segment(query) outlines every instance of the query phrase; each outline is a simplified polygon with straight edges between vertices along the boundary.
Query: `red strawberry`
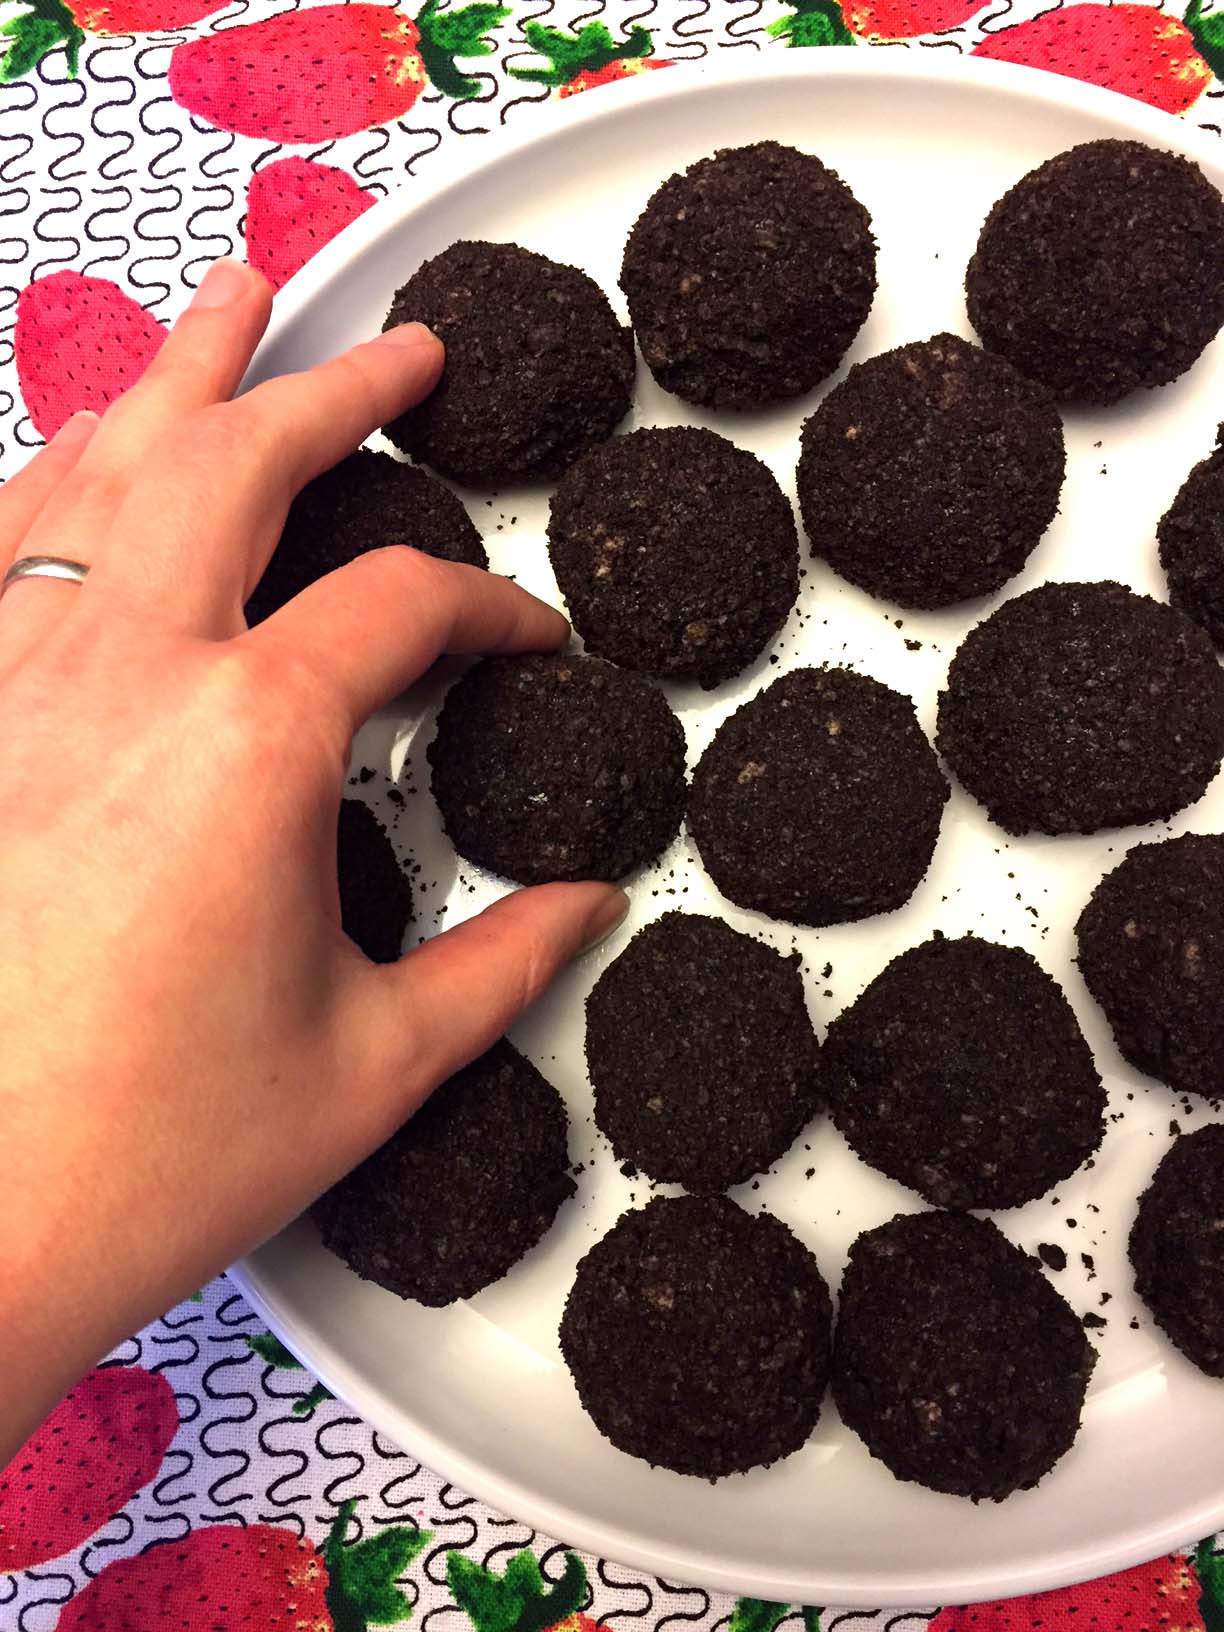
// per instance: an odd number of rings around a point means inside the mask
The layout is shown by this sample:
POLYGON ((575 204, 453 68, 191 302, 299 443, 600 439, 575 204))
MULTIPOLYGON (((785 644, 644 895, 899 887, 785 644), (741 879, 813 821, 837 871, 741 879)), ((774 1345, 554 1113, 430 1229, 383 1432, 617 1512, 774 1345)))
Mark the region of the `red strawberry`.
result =
POLYGON ((480 87, 456 68, 455 58, 487 55, 493 49, 484 36, 509 14, 505 5, 477 3, 438 12, 439 0, 428 0, 414 21, 387 4, 325 4, 275 16, 177 45, 170 59, 169 84, 173 98, 188 111, 225 130, 278 142, 299 143, 334 139, 398 119, 412 106, 428 82, 455 100, 473 95, 480 87))
POLYGON ((0 81, 8 82, 28 74, 44 56, 62 47, 66 50, 70 77, 76 77, 79 67, 79 53, 87 32, 102 35, 125 35, 179 28, 195 23, 224 6, 228 0, 27 0, 28 7, 0 28, 0 35, 10 40, 0 64, 0 81))
POLYGON ((565 1554, 565 1569, 557 1584, 546 1584, 534 1554, 526 1550, 512 1556, 501 1576, 454 1550, 447 1555, 447 1581, 457 1605, 469 1617, 475 1632, 571 1632, 607 1632, 589 1617, 577 1612, 587 1596, 587 1574, 581 1561, 573 1552, 565 1554))
POLYGON ((73 413, 84 408, 101 412, 135 383, 163 343, 165 328, 111 281, 64 270, 35 280, 22 291, 18 303, 15 350, 18 378, 27 411, 40 434, 49 439, 73 413))
POLYGON ((787 41, 791 47, 855 44, 856 36, 871 41, 901 39, 951 29, 962 25, 984 6, 987 0, 842 0, 803 0, 786 16, 769 25, 768 32, 787 41))
POLYGON ((431 1538, 429 1533, 400 1528, 386 1529, 355 1545, 344 1546, 342 1538, 355 1503, 345 1503, 321 1552, 287 1528, 258 1524, 241 1529, 225 1525, 190 1532, 182 1541, 156 1545, 145 1553, 110 1564, 63 1608, 57 1632, 148 1632, 173 1625, 177 1632, 216 1632, 216 1628, 251 1628, 253 1632, 361 1632, 371 1626, 393 1625, 408 1616, 411 1603, 394 1582, 431 1538))
POLYGON ((941 1610, 930 1624, 927 1632, 1030 1632, 1037 1626, 1044 1632, 1202 1632, 1207 1623, 1200 1611, 1200 1582, 1189 1560, 1181 1555, 1174 1555, 1083 1585, 995 1603, 941 1610))
POLYGON ((278 290, 319 248, 376 201, 373 195, 363 190, 352 176, 341 169, 311 162, 298 157, 289 157, 273 162, 254 173, 248 190, 245 229, 248 263, 261 272, 278 290))
POLYGON ((1074 4, 987 36, 973 48, 973 55, 1043 68, 1127 94, 1171 113, 1182 113, 1194 103, 1211 82, 1214 69, 1224 68, 1224 12, 1204 19, 1195 0, 1183 21, 1165 15, 1150 4, 1074 4))
POLYGON ((180 1422, 174 1392, 163 1377, 138 1367, 110 1367, 91 1370, 55 1408, 0 1475, 0 1573, 24 1569, 67 1553, 119 1512, 155 1475, 180 1422))
POLYGON ((576 35, 534 22, 526 22, 522 30, 532 51, 549 62, 546 68, 510 68, 511 75, 525 81, 543 84, 555 90, 559 97, 565 97, 645 71, 674 65, 670 60, 653 58, 653 38, 645 28, 633 27, 619 45, 602 22, 588 23, 576 35))

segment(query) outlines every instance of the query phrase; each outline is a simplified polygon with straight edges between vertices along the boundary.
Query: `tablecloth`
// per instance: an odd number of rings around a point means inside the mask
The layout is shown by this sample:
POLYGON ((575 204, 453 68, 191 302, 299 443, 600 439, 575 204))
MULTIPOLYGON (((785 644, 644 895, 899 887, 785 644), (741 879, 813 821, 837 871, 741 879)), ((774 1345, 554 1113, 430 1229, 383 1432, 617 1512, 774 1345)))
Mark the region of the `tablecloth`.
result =
MULTIPOLYGON (((723 51, 738 53, 747 74, 759 52, 818 47, 930 50, 1004 58, 1072 74, 1136 96, 1218 134, 1224 95, 1224 19, 1193 0, 1182 18, 1154 5, 963 0, 534 0, 510 6, 425 0, 413 9, 276 0, 9 0, 0 10, 0 474, 8 475, 77 407, 102 408, 133 381, 215 256, 243 253, 279 286, 335 231, 391 189, 409 186, 462 141, 478 154, 556 95, 615 95, 618 78, 723 51)), ((1002 1605, 879 1613, 729 1599, 584 1556, 484 1506, 381 1437, 313 1381, 222 1278, 127 1342, 84 1380, 0 1477, 0 1629, 302 1629, 343 1632, 415 1622, 424 1632, 546 1632, 547 1627, 762 1632, 790 1623, 812 1632, 1026 1628, 1224 1631, 1224 1538, 1187 1538, 1187 1551, 1097 1583, 1002 1605)))

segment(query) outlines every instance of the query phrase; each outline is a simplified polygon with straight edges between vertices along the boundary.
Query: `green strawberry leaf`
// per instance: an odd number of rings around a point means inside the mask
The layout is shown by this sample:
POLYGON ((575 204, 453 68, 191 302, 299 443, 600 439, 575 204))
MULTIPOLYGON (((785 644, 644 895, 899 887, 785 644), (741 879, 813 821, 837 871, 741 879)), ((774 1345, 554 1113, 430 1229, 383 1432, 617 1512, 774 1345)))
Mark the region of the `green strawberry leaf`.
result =
POLYGON ((198 1304, 204 1302, 204 1291, 200 1289, 190 1295, 186 1301, 198 1304))
POLYGON ((398 1625, 412 1614, 410 1598, 395 1583, 432 1539, 432 1533, 398 1526, 383 1530, 361 1542, 345 1545, 344 1537, 357 1503, 352 1499, 341 1506, 321 1552, 330 1577, 325 1596, 335 1632, 368 1632, 369 1627, 398 1625))
POLYGON ((1198 1543, 1192 1555, 1192 1562, 1201 1587, 1199 1608, 1205 1632, 1224 1632, 1224 1553, 1214 1552, 1214 1537, 1208 1536, 1198 1543))
POLYGON ((1224 11, 1216 11, 1206 16, 1202 15, 1201 0, 1190 0, 1190 4, 1183 18, 1198 51, 1218 79, 1224 74, 1224 11))
POLYGON ((510 68, 511 75, 525 81, 544 84, 555 89, 570 84, 580 73, 600 71, 614 61, 649 57, 653 52, 653 40, 649 30, 636 26, 631 28, 619 45, 602 22, 590 22, 575 34, 531 21, 523 25, 524 36, 534 53, 548 60, 548 68, 510 68))
POLYGON ((789 1610, 788 1604, 752 1598, 741 1598, 736 1601, 730 1623, 729 1632, 774 1632, 789 1610))
POLYGON ((274 1334, 268 1332, 245 1335, 245 1340, 251 1350, 268 1364, 278 1369, 293 1370, 305 1370, 302 1362, 293 1355, 274 1334))
POLYGON ((467 1615, 477 1632, 544 1632, 575 1613, 587 1600, 587 1577, 582 1561, 572 1551, 566 1554, 566 1566, 560 1581, 550 1587, 544 1580, 535 1556, 528 1549, 513 1556, 500 1576, 454 1550, 447 1557, 447 1583, 458 1607, 467 1615))
POLYGON ((838 0, 799 0, 790 14, 768 25, 767 32, 775 37, 784 39, 789 47, 819 47, 856 44, 855 37, 847 26, 838 0))
POLYGON ((806 1632, 821 1632, 820 1621, 820 1608, 805 1605, 802 1609, 802 1618, 806 1632))
POLYGON ((439 0, 427 0, 415 19, 420 36, 418 47, 428 77, 434 87, 453 100, 464 100, 476 95, 480 88, 479 82, 461 72, 454 61, 458 57, 476 57, 490 55, 495 48, 486 36, 510 15, 510 6, 479 1, 441 13, 438 9, 439 0))
POLYGON ((319 1405, 335 1398, 332 1393, 322 1384, 316 1382, 308 1393, 296 1400, 290 1409, 294 1417, 306 1417, 319 1405))
POLYGON ((0 82, 8 83, 30 74, 45 56, 60 48, 65 49, 69 76, 76 79, 79 67, 79 53, 85 37, 68 8, 61 0, 25 0, 24 9, 0 27, 0 35, 10 41, 0 58, 0 82))

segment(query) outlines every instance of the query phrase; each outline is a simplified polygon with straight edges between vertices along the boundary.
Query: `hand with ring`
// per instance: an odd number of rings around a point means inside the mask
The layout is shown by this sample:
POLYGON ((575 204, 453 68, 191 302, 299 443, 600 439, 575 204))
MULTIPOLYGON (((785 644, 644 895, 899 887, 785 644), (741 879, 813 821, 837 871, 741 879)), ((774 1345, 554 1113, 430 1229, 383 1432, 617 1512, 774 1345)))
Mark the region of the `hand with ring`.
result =
POLYGON ((623 916, 624 895, 607 884, 550 885, 518 892, 390 965, 371 965, 339 929, 336 824, 354 731, 444 653, 549 651, 568 639, 564 617, 501 577, 397 547, 369 553, 318 582, 250 632, 242 608, 275 547, 294 493, 431 389, 444 365, 441 344, 420 326, 396 328, 324 365, 233 397, 270 315, 271 290, 254 271, 225 260, 214 265, 142 380, 99 419, 80 413, 0 492, 0 718, 0 905, 6 945, 0 977, 4 1182, 0 1189, 0 1364, 7 1404, 0 1425, 0 1466, 59 1396, 106 1349, 280 1227, 394 1130, 439 1081, 491 1044, 560 967, 623 916))

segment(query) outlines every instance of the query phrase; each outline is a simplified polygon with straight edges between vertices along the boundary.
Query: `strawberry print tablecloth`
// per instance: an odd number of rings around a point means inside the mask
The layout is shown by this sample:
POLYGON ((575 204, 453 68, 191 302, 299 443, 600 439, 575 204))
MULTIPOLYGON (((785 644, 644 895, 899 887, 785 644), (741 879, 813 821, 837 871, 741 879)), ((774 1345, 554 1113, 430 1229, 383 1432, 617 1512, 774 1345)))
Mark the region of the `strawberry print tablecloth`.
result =
MULTIPOLYGON (((133 382, 214 257, 243 253, 279 287, 334 232, 393 188, 409 186, 459 140, 493 142, 556 95, 616 95, 616 80, 720 51, 737 52, 747 73, 759 52, 820 47, 938 50, 1028 63, 1112 86, 1218 134, 1224 109, 1224 10, 1087 0, 684 0, 529 0, 513 5, 411 0, 401 6, 273 0, 0 0, 0 476, 9 474, 78 407, 101 409, 133 382)), ((156 1629, 345 1632, 409 1623, 438 1632, 546 1632, 550 1628, 772 1632, 776 1628, 962 1632, 1041 1627, 1046 1632, 1224 1632, 1224 1538, 1188 1539, 1185 1552, 1083 1587, 1001 1605, 875 1613, 722 1598, 583 1556, 483 1506, 380 1437, 309 1377, 223 1278, 125 1344, 79 1385, 0 1477, 0 1632, 152 1632, 156 1629)))

